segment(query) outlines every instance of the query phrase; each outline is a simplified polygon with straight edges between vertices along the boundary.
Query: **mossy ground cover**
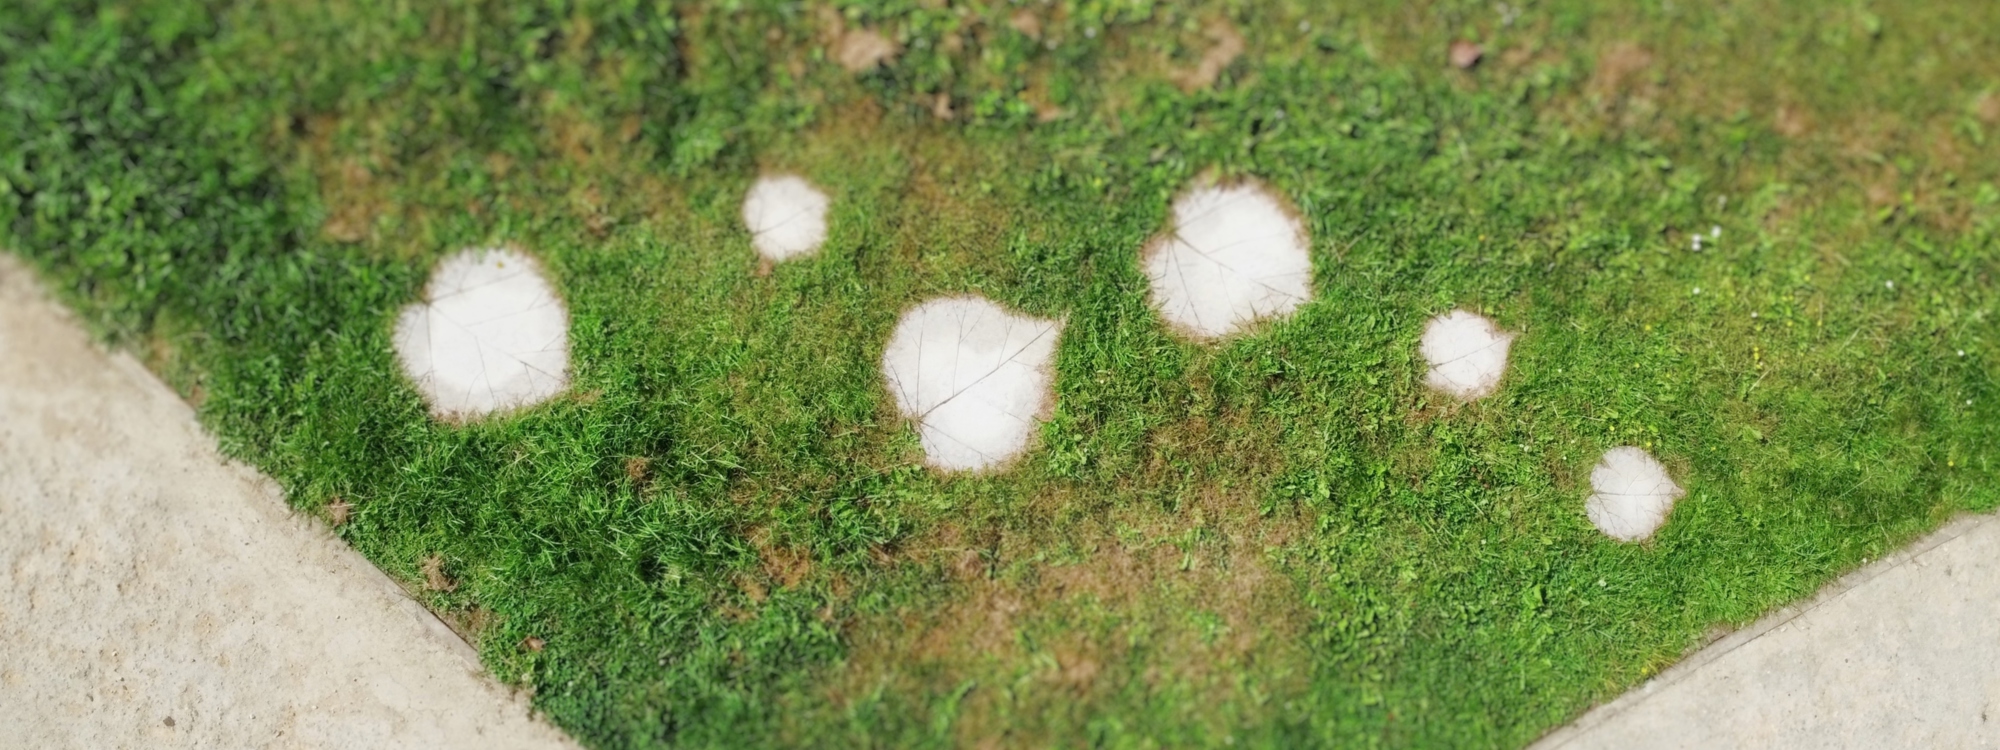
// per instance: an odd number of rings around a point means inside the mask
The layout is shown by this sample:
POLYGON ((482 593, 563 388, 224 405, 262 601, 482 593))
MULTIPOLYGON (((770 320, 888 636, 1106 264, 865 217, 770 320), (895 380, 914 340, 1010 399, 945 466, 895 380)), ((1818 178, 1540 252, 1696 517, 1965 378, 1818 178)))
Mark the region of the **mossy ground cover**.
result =
POLYGON ((1694 2, 1002 3, 308 2, 21 2, 0 6, 0 202, 10 239, 109 340, 137 352, 186 396, 226 444, 461 629, 495 673, 591 746, 1491 746, 1523 743, 1705 642, 1958 514, 2000 504, 2000 4, 1984 2, 1694 2), (1001 473, 959 476, 929 471, 877 368, 896 315, 924 298, 968 293, 1064 324, 1053 413, 1026 456, 1001 473), (437 260, 462 248, 502 244, 534 252, 570 305, 573 384, 566 396, 515 415, 461 426, 434 420, 393 359, 390 328, 437 260), (1315 298, 1292 316, 1210 345, 1176 335, 1149 307, 1138 255, 1183 187, 1207 175, 1256 178, 1296 206, 1312 236, 1315 298), (1620 545, 1594 530, 1583 513, 1590 469, 1604 449, 1631 444, 1653 451, 1689 491, 1650 542, 1620 545), (1500 392, 1468 406, 1427 391, 1417 341, 1426 319, 1461 306, 1520 333, 1500 392), (743 191, 764 170, 806 175, 833 198, 826 246, 811 258, 761 267, 738 220, 743 191), (836 63, 846 35, 866 30, 900 48, 882 67, 855 73, 836 63), (1471 71, 1445 64, 1454 38, 1484 46, 1471 71))

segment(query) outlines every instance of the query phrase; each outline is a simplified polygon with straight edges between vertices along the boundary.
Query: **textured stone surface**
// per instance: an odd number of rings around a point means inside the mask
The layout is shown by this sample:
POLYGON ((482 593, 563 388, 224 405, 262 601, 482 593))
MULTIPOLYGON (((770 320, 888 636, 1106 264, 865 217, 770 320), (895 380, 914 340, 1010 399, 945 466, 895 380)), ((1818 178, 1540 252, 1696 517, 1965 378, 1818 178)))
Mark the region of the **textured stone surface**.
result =
POLYGON ((1017 315, 980 297, 947 297, 925 302, 904 313, 884 352, 883 372, 888 387, 902 412, 917 422, 922 444, 932 465, 946 470, 977 470, 998 467, 1025 450, 1051 404, 1055 347, 1062 327, 1060 322, 1017 315))
POLYGON ((1304 226, 1269 190, 1254 182, 1229 185, 1201 184, 1187 190, 1173 203, 1170 229, 1152 241, 1141 260, 1157 311, 1176 329, 1199 338, 1215 338, 1231 334, 1260 319, 1285 317, 1311 298, 1312 268, 1304 226))
POLYGON ((273 484, 250 469, 224 462, 181 400, 128 357, 99 352, 61 310, 40 296, 20 264, 0 253, 0 645, 0 746, 46 748, 296 747, 313 748, 563 748, 574 744, 531 714, 525 702, 482 674, 470 649, 391 581, 317 523, 290 513, 273 484))
POLYGON ((559 394, 568 386, 568 316, 566 308, 534 259, 512 248, 467 249, 444 259, 436 267, 420 301, 406 306, 398 316, 393 345, 406 373, 422 393, 435 416, 459 421, 530 406, 559 394))
POLYGON ((2000 748, 2000 519, 1989 515, 1961 519, 1909 548, 1847 575, 1807 602, 1782 610, 1705 648, 1648 683, 1597 709, 1534 745, 1539 750, 1710 748, 2000 748))

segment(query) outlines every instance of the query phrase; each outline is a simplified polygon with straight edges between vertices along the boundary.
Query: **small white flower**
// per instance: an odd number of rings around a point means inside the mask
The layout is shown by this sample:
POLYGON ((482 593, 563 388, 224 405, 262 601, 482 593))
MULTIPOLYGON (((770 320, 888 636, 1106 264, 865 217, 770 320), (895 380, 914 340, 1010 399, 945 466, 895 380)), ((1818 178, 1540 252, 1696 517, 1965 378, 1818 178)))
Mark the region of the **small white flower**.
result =
POLYGON ((1759 318, 1759 312, 1753 311, 1750 316, 1751 318, 1755 319, 1759 318))
POLYGON ((1309 20, 1301 20, 1298 25, 1298 30, 1302 33, 1310 32, 1311 24, 1309 20))
POLYGON ((1720 235, 1722 231, 1720 225, 1713 225, 1710 232, 1711 239, 1719 239, 1720 235))
POLYGON ((1697 286, 1693 288, 1692 293, 1697 296, 1701 294, 1702 292, 1701 288, 1697 286))
POLYGON ((1597 582, 1598 587, 1602 588, 1607 586, 1607 581, 1601 577, 1597 582))
POLYGON ((1087 27, 1084 32, 1084 35, 1088 38, 1094 39, 1097 34, 1097 29, 1094 27, 1087 27))
POLYGON ((1966 356, 1966 352, 1961 349, 1957 351, 1957 356, 1962 357, 1966 356))
POLYGON ((1891 279, 1890 281, 1885 281, 1885 286, 1892 291, 1895 287, 1894 283, 1891 279))

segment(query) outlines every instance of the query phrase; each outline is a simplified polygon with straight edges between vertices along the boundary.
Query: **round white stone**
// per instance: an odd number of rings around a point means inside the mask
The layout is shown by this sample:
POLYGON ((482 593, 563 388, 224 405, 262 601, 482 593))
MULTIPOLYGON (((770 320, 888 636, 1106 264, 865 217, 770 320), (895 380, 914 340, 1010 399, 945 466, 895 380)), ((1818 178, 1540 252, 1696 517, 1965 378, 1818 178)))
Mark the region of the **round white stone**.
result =
POLYGON ((752 237, 752 244, 759 255, 775 263, 815 252, 826 239, 829 198, 805 179, 794 175, 773 175, 759 178, 748 191, 743 204, 743 219, 752 237))
POLYGON ((927 301, 903 314, 885 350, 882 368, 888 387, 902 413, 916 421, 923 448, 932 466, 947 470, 976 470, 996 467, 1024 451, 1052 401, 1053 360, 1061 322, 1016 315, 980 297, 950 297, 927 301))
POLYGON ((1208 184, 1195 186, 1174 201, 1171 228, 1154 241, 1142 261, 1152 292, 1153 304, 1170 324, 1192 335, 1211 339, 1231 333, 1258 319, 1285 316, 1310 299, 1312 270, 1306 232, 1298 221, 1268 191, 1252 182, 1227 186, 1208 184))
POLYGON ((1466 401, 1476 400, 1495 393, 1506 370, 1510 346, 1517 334, 1500 330, 1490 319, 1464 310, 1455 310, 1434 318, 1427 325, 1420 341, 1420 351, 1431 367, 1425 380, 1429 386, 1442 392, 1466 401))
POLYGON ((1674 503, 1686 493, 1668 474, 1664 466, 1642 448, 1624 445, 1607 451, 1592 471, 1591 481, 1594 492, 1586 501, 1587 515, 1594 525, 1607 535, 1620 541, 1631 542, 1648 538, 1664 523, 1674 503))
POLYGON ((427 401, 433 414, 443 419, 467 419, 538 403, 564 391, 568 382, 567 310, 532 258, 511 248, 468 249, 443 260, 433 273, 420 301, 405 307, 398 317, 393 343, 401 365, 427 401))

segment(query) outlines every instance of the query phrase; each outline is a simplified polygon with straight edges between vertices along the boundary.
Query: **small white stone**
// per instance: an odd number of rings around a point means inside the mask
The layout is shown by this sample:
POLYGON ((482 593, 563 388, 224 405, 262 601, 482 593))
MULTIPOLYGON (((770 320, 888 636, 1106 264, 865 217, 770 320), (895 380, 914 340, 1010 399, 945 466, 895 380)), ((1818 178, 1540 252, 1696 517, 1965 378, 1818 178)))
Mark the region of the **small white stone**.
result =
POLYGON ((1607 451, 1592 472, 1591 482, 1594 493, 1586 500, 1586 512, 1592 523, 1604 533, 1616 540, 1629 542, 1647 539, 1664 523, 1674 503, 1686 493, 1668 474, 1664 466, 1643 449, 1633 446, 1622 446, 1607 451))
POLYGON ((1430 387, 1467 401, 1480 399, 1496 391, 1507 367, 1509 350, 1517 334, 1500 330, 1490 319, 1464 310, 1454 310, 1430 320, 1421 338, 1420 351, 1431 367, 1425 380, 1430 387))
POLYGON ((783 174, 760 177, 747 192, 742 208, 743 220, 752 237, 752 245, 762 257, 775 262, 810 254, 819 248, 827 237, 827 214, 830 202, 826 195, 803 178, 795 175, 783 174))
POLYGON ((1225 186, 1205 184, 1191 188, 1174 202, 1170 228, 1151 243, 1142 260, 1155 307, 1172 326, 1200 338, 1216 338, 1236 331, 1256 320, 1287 315, 1310 298, 1312 269, 1305 229, 1265 188, 1252 182, 1225 186))
POLYGON ((468 419, 539 403, 563 391, 568 385, 567 310, 532 258, 512 248, 469 249, 445 259, 434 271, 420 301, 404 307, 398 318, 392 343, 404 370, 427 400, 433 415, 446 419, 468 419))
POLYGON ((882 367, 887 386, 904 415, 916 421, 922 445, 932 465, 944 470, 978 470, 996 467, 1024 451, 1052 403, 1053 361, 1061 322, 1016 315, 986 299, 968 296, 933 299, 904 313, 884 351, 882 367))

